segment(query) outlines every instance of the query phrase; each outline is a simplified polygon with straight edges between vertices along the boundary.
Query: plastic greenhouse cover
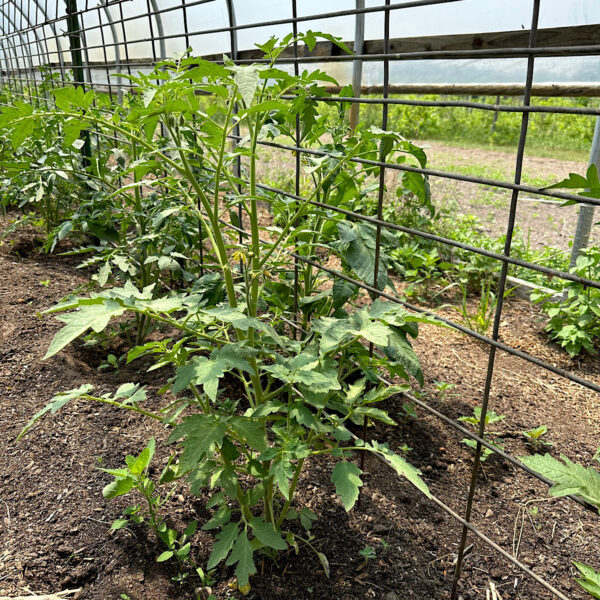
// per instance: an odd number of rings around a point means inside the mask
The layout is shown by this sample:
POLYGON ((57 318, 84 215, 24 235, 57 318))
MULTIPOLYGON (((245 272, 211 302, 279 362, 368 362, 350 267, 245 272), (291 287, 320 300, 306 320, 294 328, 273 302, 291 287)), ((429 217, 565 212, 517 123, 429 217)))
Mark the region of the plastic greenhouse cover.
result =
MULTIPOLYGON (((181 0, 155 0, 165 38, 163 44, 151 38, 160 34, 157 18, 149 19, 147 12, 152 3, 147 0, 132 0, 112 5, 108 3, 103 9, 84 12, 82 26, 86 32, 87 59, 91 62, 117 61, 117 47, 122 61, 126 58, 150 61, 164 52, 167 57, 185 50, 188 43, 196 54, 229 53, 230 39, 228 31, 202 34, 203 31, 228 27, 229 21, 226 0, 218 0, 186 8, 188 35, 186 39, 181 0), (109 25, 109 17, 116 23, 113 31, 109 25)), ((463 0, 458 2, 390 11, 390 37, 395 38, 529 29, 533 0, 463 0)), ((519 83, 525 79, 526 59, 458 60, 400 61, 391 63, 391 83, 519 83)), ((535 82, 600 82, 600 57, 563 57, 536 59, 535 82)), ((600 0, 542 0, 539 27, 543 28, 600 23, 600 0)), ((24 23, 20 15, 27 14, 33 24, 42 24, 64 13, 64 2, 50 3, 33 0, 13 0, 0 11, 0 24, 5 34, 15 30, 15 25, 24 23), (45 15, 35 6, 53 5, 45 15), (63 13, 52 14, 57 8, 63 13)), ((233 0, 236 22, 240 25, 291 18, 292 0, 233 0)), ((356 16, 347 16, 298 22, 299 30, 321 30, 340 36, 345 40, 353 40, 356 16)), ((238 49, 251 48, 273 35, 282 36, 291 31, 290 23, 237 30, 238 49)), ((356 0, 297 0, 299 17, 355 9, 356 0)), ((384 15, 380 12, 365 14, 365 39, 383 39, 384 15)), ((65 22, 58 22, 59 35, 47 42, 47 52, 52 62, 57 62, 59 46, 64 55, 68 50, 66 37, 61 35, 65 22)), ((382 63, 366 62, 363 68, 363 82, 367 85, 382 83, 382 63)), ((329 63, 325 68, 342 83, 349 82, 352 63, 329 63)), ((39 37, 52 38, 56 34, 48 24, 36 29, 39 37)), ((31 31, 19 37, 36 49, 36 40, 31 31)), ((105 70, 91 69, 95 81, 107 80, 105 70)), ((365 0, 365 7, 383 6, 383 0, 365 0)), ((1 43, 0 50, 7 55, 9 45, 1 43)), ((20 66, 27 66, 26 57, 20 57, 20 66)), ((324 68, 323 65, 313 64, 306 68, 324 68)))

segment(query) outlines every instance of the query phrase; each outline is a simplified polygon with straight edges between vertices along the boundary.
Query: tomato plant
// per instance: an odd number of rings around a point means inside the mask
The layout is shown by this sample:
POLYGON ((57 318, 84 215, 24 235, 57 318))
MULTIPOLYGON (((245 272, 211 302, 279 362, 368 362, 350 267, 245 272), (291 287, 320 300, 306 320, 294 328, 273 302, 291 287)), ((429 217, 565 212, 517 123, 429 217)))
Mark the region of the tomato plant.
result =
MULTIPOLYGON (((96 193, 79 207, 76 220, 98 224, 99 284, 108 285, 115 264, 123 275, 117 284, 84 297, 73 297, 49 310, 64 324, 48 348, 47 359, 90 330, 99 334, 114 320, 130 314, 139 326, 136 343, 128 353, 128 361, 152 355, 155 369, 167 367, 163 391, 170 394, 161 410, 147 410, 145 389, 129 383, 110 394, 96 395, 90 385, 58 394, 24 429, 24 434, 45 412, 55 412, 76 398, 106 403, 160 421, 169 431, 167 443, 175 445, 165 482, 185 478, 193 495, 209 492, 213 517, 203 528, 219 530, 207 570, 223 562, 234 567, 240 588, 245 588, 256 571, 254 553, 272 554, 303 543, 313 548, 310 530, 316 515, 295 503, 295 494, 306 460, 325 454, 338 458, 330 477, 346 511, 356 504, 363 472, 351 461, 356 449, 384 456, 394 469, 426 495, 430 494, 417 469, 378 441, 352 442, 351 427, 372 419, 394 426, 394 420, 376 404, 409 388, 412 380, 423 383, 422 369, 409 341, 418 331, 418 322, 436 322, 410 313, 398 304, 377 300, 362 308, 356 301, 357 287, 344 281, 326 281, 312 266, 300 269, 299 281, 303 331, 297 340, 288 335, 294 308, 285 294, 293 267, 289 254, 295 248, 301 257, 318 258, 321 250, 341 261, 343 270, 372 286, 375 281, 375 227, 328 209, 370 194, 357 184, 378 174, 377 168, 354 165, 355 157, 402 160, 419 152, 396 133, 364 127, 352 133, 319 117, 316 97, 325 93, 318 83, 332 80, 319 70, 293 76, 275 66, 278 56, 297 40, 311 46, 322 36, 345 48, 336 37, 310 32, 261 45, 269 64, 244 66, 212 63, 185 55, 159 64, 151 74, 130 77, 137 91, 121 106, 114 106, 92 92, 73 87, 54 90, 55 107, 45 110, 17 104, 1 115, 0 124, 16 144, 41 129, 47 135, 60 129, 67 148, 86 127, 113 139, 116 147, 104 155, 104 163, 89 166, 90 181, 98 181, 96 193), (283 200, 260 191, 257 173, 261 140, 294 137, 297 117, 301 123, 304 143, 326 153, 303 164, 313 184, 304 197, 288 204, 275 225, 261 224, 259 202, 283 200), (151 322, 166 325, 172 337, 143 343, 151 322), (180 285, 171 285, 160 274, 166 264, 181 273, 180 285), (388 386, 379 381, 380 372, 405 381, 400 385, 388 386), (244 135, 238 144, 231 141, 238 126, 244 135), (241 240, 235 223, 246 225, 241 240), (298 519, 307 534, 290 525, 298 519), (206 103, 200 95, 210 93, 214 101, 206 103), (236 220, 240 206, 246 223, 236 220), (236 382, 235 394, 224 382, 236 382)), ((152 509, 154 486, 146 480, 147 455, 141 471, 131 456, 126 469, 109 471, 115 477, 110 496, 140 489, 152 509)), ((385 252, 379 263, 378 288, 389 285, 385 252)), ((172 543, 163 556, 178 556, 182 549, 172 543)), ((161 539, 160 521, 153 515, 151 521, 161 539)))

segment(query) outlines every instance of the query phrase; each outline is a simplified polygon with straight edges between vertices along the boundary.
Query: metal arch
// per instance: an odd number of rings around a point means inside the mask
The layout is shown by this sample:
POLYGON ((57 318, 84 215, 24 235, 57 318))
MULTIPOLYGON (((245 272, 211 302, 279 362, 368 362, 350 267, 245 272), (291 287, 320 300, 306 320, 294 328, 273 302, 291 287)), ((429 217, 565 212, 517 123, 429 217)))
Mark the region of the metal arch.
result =
MULTIPOLYGON (((0 5, 0 11, 10 25, 12 25, 15 31, 9 33, 3 32, 8 42, 10 37, 16 34, 20 37, 24 48, 27 53, 28 62, 29 62, 30 69, 33 73, 34 68, 31 54, 29 48, 29 43, 25 43, 24 41, 22 32, 18 29, 15 23, 5 11, 3 5, 0 5)), ((19 65, 18 61, 19 57, 16 51, 16 46, 14 46, 15 54, 15 59, 18 71, 19 65)))
POLYGON ((2 34, 2 38, 0 38, 0 46, 2 51, 2 55, 3 63, 0 67, 0 76, 4 82, 5 76, 5 66, 6 68, 6 77, 8 80, 8 84, 10 88, 10 79, 8 76, 9 70, 13 69, 12 68, 12 59, 10 55, 9 48, 5 47, 4 40, 8 41, 4 27, 4 22, 0 20, 0 30, 2 34))
MULTIPOLYGON (((49 25, 52 30, 57 48, 58 60, 60 67, 61 73, 64 73, 65 65, 63 55, 63 51, 61 47, 60 41, 60 37, 58 34, 55 21, 49 17, 49 15, 45 8, 46 7, 42 7, 41 0, 32 0, 46 21, 45 25, 49 25)), ((47 51, 48 57, 50 57, 50 53, 47 51)), ((47 40, 46 42, 46 48, 47 46, 47 40)))
MULTIPOLYGON (((9 52, 5 56, 10 64, 11 66, 10 72, 14 73, 18 73, 19 69, 18 62, 18 55, 14 44, 11 39, 12 33, 7 34, 2 21, 2 33, 4 37, 0 42, 2 42, 2 48, 4 54, 4 41, 6 41, 9 52)), ((19 80, 18 76, 14 81, 15 89, 19 80)), ((7 75, 10 87, 11 77, 8 77, 8 70, 7 75)), ((21 85, 21 92, 22 90, 22 83, 21 85)))
MULTIPOLYGON (((45 56, 49 63, 49 54, 47 51, 44 53, 40 39, 37 30, 38 24, 32 24, 29 13, 26 15, 22 7, 15 2, 13 2, 13 5, 20 13, 24 18, 28 27, 28 28, 32 30, 35 37, 39 52, 39 57, 45 56)), ((28 38, 27 43, 28 50, 30 44, 29 40, 28 38)), ((18 32, 22 39, 22 32, 18 31, 18 32)), ((31 66, 32 72, 33 70, 33 66, 31 66)), ((30 60, 30 64, 33 62, 30 60)), ((31 53, 29 53, 31 58, 31 53)))
POLYGON ((160 60, 166 60, 167 56, 166 49, 166 45, 163 22, 162 21, 162 16, 159 10, 156 0, 150 0, 156 23, 159 36, 160 60))
MULTIPOLYGON (((102 0, 101 4, 109 26, 114 43, 115 61, 116 63, 115 70, 118 74, 122 73, 121 57, 120 44, 118 40, 118 36, 113 17, 110 12, 110 8, 108 5, 108 0, 102 0)), ((115 85, 117 89, 117 99, 120 105, 123 99, 123 88, 121 78, 117 77, 118 82, 115 85)), ((110 81, 106 82, 111 85, 110 81)))

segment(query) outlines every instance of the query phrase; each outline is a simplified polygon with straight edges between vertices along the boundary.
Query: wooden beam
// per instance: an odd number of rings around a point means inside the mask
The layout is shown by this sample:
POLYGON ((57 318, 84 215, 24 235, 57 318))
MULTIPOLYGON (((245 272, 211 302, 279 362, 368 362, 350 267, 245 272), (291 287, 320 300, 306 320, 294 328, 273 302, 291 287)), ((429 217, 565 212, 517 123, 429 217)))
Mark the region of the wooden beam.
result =
MULTIPOLYGON (((412 94, 421 95, 425 94, 471 96, 522 96, 524 92, 524 84, 395 84, 389 86, 389 93, 393 95, 403 95, 412 94)), ((532 88, 532 96, 539 97, 600 97, 600 84, 591 84, 580 82, 561 84, 534 84, 532 88)), ((384 93, 382 84, 372 86, 361 86, 361 96, 371 95, 380 96, 384 93)), ((327 92, 333 94, 339 93, 341 87, 335 86, 327 86, 327 92)))
MULTIPOLYGON (((518 48, 527 48, 529 41, 529 30, 524 30, 511 31, 450 35, 407 37, 390 39, 390 53, 468 50, 490 50, 518 48)), ((538 29, 536 41, 537 47, 549 47, 586 46, 598 44, 600 37, 600 24, 538 29)), ((306 46, 299 46, 298 51, 299 57, 316 56, 325 58, 345 54, 340 48, 330 42, 317 42, 311 53, 306 46)), ((363 55, 383 54, 384 40, 364 40, 363 55)), ((264 55, 258 48, 238 51, 238 59, 243 60, 261 59, 264 55)), ((293 58, 293 49, 289 48, 281 54, 281 58, 293 58)), ((222 59, 222 55, 203 56, 208 60, 217 61, 222 59)), ((354 49, 354 43, 350 41, 345 43, 350 49, 354 49)))

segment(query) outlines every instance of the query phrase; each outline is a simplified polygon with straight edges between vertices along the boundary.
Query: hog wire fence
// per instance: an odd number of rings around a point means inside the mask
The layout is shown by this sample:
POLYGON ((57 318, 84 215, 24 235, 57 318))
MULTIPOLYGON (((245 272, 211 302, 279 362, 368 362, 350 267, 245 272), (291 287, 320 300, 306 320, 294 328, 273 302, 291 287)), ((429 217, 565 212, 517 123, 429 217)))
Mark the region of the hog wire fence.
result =
MULTIPOLYGON (((38 92, 44 71, 53 73, 53 86, 76 85, 104 90, 120 100, 132 88, 127 79, 113 77, 148 70, 173 53, 192 48, 192 54, 219 61, 224 53, 239 64, 259 62, 261 54, 251 47, 258 30, 266 39, 273 28, 292 33, 311 26, 327 31, 329 20, 352 19, 356 26, 355 40, 346 40, 356 53, 348 56, 328 42, 319 42, 312 51, 297 45, 279 59, 297 74, 302 67, 339 68, 340 64, 353 67, 354 98, 331 95, 317 99, 329 103, 352 103, 354 120, 361 105, 375 104, 381 107, 381 129, 387 129, 390 106, 457 107, 477 111, 512 112, 521 113, 520 134, 515 158, 514 179, 506 181, 365 159, 352 160, 380 168, 377 213, 365 215, 313 201, 315 205, 375 225, 377 233, 374 287, 296 253, 291 255, 297 265, 303 261, 366 290, 374 298, 383 298, 419 312, 426 312, 394 294, 377 288, 382 231, 388 228, 493 259, 501 264, 497 284, 498 295, 491 336, 484 335, 450 319, 439 317, 444 323, 490 347, 481 405, 482 415, 476 435, 420 398, 412 397, 412 402, 448 427, 477 442, 463 514, 458 514, 438 497, 432 501, 456 521, 458 545, 451 597, 456 600, 469 535, 479 539, 557 598, 565 600, 569 597, 471 524, 482 451, 485 447, 518 469, 549 485, 553 483, 486 439, 486 418, 498 352, 516 356, 537 369, 543 369, 595 392, 600 392, 600 385, 527 352, 503 343, 499 338, 509 266, 521 267, 598 289, 600 282, 511 256, 519 198, 523 194, 579 203, 589 226, 597 199, 522 184, 522 171, 530 116, 536 112, 600 117, 600 108, 532 105, 534 95, 600 95, 598 85, 534 85, 535 60, 564 57, 594 57, 600 55, 599 26, 538 29, 541 0, 532 0, 528 28, 511 32, 413 38, 393 38, 390 15, 405 10, 462 2, 466 0, 416 0, 400 2, 385 1, 367 7, 359 0, 353 8, 320 13, 302 14, 300 1, 270 2, 289 14, 270 20, 240 22, 235 0, 5 0, 0 0, 0 85, 32 102, 48 102, 47 96, 38 92), (501 188, 511 192, 503 253, 499 253, 384 220, 384 181, 387 170, 416 172, 434 178, 467 182, 485 188, 501 188), (448 85, 426 86, 394 85, 390 80, 390 65, 402 61, 517 59, 526 61, 526 79, 519 85, 448 85), (389 94, 434 89, 442 93, 514 94, 521 98, 520 104, 502 105, 469 100, 426 100, 405 99, 389 94), (380 67, 382 84, 363 89, 370 97, 361 98, 360 69, 371 62, 380 67), (364 40, 364 18, 369 15, 379 16, 382 27, 380 39, 364 40), (207 16, 224 15, 225 24, 207 27, 207 16)), ((260 142, 295 156, 295 194, 263 184, 263 188, 293 200, 302 201, 300 179, 302 154, 327 157, 327 153, 301 147, 298 125, 296 145, 260 142)), ((573 495, 569 498, 593 511, 597 510, 573 495)))

